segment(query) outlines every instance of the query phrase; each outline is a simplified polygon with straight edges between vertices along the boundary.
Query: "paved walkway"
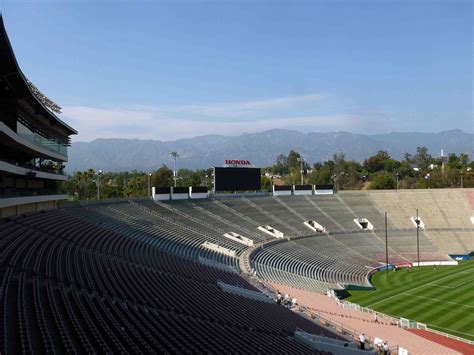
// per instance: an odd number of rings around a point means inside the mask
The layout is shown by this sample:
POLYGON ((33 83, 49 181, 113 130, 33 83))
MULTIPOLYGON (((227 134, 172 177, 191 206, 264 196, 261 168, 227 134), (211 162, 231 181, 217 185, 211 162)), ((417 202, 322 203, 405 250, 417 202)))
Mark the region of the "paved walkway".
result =
POLYGON ((397 345, 408 350, 409 354, 431 355, 440 354, 462 354, 460 352, 419 336, 413 333, 392 324, 391 319, 383 317, 378 317, 378 323, 374 322, 373 315, 368 313, 351 309, 344 308, 338 305, 335 300, 325 295, 270 282, 266 282, 272 287, 279 290, 283 294, 289 294, 297 299, 298 304, 309 308, 323 317, 327 319, 344 325, 355 330, 359 333, 365 333, 367 338, 372 340, 377 337, 387 341, 390 347, 397 345))
POLYGON ((446 337, 429 331, 418 329, 410 329, 409 331, 422 337, 433 341, 460 352, 466 355, 470 355, 474 354, 474 345, 471 345, 464 342, 446 337))

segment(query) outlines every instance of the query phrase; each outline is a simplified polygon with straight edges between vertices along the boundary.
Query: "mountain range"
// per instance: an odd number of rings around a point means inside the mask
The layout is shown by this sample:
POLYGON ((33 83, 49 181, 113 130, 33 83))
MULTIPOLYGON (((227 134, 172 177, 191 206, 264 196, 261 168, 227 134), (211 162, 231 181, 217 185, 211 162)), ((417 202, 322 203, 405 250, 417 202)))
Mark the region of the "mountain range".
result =
POLYGON ((474 158, 474 134, 456 130, 445 131, 438 133, 426 133, 414 132, 367 135, 344 132, 320 133, 305 133, 291 130, 274 129, 266 131, 236 136, 208 135, 171 141, 127 139, 99 139, 89 142, 74 142, 69 150, 69 161, 66 166, 66 170, 69 174, 76 170, 101 169, 105 171, 154 170, 165 164, 172 168, 173 162, 168 153, 175 151, 179 153, 177 168, 203 169, 215 166, 222 166, 225 159, 245 159, 260 167, 273 165, 278 154, 287 154, 292 149, 298 152, 311 164, 315 162, 328 160, 336 153, 344 153, 347 159, 361 161, 381 150, 386 150, 394 159, 402 159, 405 153, 415 154, 417 146, 426 146, 432 156, 439 156, 442 148, 445 155, 452 153, 466 153, 474 158))

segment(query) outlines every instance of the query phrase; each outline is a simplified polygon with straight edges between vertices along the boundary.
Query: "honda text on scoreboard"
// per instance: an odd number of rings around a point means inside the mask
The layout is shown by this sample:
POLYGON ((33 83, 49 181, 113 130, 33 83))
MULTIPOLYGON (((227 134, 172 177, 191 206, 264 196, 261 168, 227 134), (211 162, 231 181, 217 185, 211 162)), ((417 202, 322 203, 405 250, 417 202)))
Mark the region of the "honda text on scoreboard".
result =
POLYGON ((261 189, 261 172, 260 168, 255 168, 249 160, 231 159, 226 159, 223 167, 214 167, 214 189, 216 192, 235 191, 256 191, 261 189))

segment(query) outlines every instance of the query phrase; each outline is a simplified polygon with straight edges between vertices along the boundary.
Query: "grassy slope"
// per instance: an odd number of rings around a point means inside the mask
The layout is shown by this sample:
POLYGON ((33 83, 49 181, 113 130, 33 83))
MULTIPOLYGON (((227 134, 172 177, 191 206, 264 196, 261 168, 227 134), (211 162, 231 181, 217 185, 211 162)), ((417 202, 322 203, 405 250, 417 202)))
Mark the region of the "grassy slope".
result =
POLYGON ((351 291, 351 296, 347 300, 393 316, 403 317, 426 324, 435 329, 474 341, 474 260, 470 261, 462 262, 457 266, 446 266, 440 267, 436 270, 432 267, 413 268, 410 272, 403 270, 395 272, 390 270, 387 277, 386 272, 379 272, 373 276, 372 282, 376 289, 375 291, 351 291))

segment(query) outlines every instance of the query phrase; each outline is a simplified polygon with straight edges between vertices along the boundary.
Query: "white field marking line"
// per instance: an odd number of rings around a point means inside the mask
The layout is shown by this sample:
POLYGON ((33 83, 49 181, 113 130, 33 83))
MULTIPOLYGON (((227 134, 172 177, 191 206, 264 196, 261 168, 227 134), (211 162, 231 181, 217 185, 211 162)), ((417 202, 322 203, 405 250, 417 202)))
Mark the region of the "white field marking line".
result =
POLYGON ((415 297, 421 298, 438 301, 443 303, 447 303, 457 305, 463 307, 465 307, 474 308, 474 306, 463 304, 458 303, 444 300, 438 299, 439 298, 427 297, 413 294, 406 292, 401 293, 403 294, 415 297))
POLYGON ((440 287, 448 289, 452 289, 455 287, 453 286, 444 286, 430 283, 428 285, 434 286, 436 287, 440 287))
MULTIPOLYGON (((376 304, 384 302, 388 300, 399 296, 400 294, 398 293, 394 295, 383 299, 381 300, 365 306, 367 308, 368 308, 376 304)), ((454 274, 447 275, 443 277, 436 280, 435 281, 438 281, 446 278, 456 274, 460 272, 466 271, 465 269, 454 274)), ((426 283, 411 289, 411 291, 418 289, 425 286, 429 285, 429 283, 430 282, 426 283)), ((466 269, 469 270, 474 270, 474 269, 466 269)), ((433 281, 429 281, 431 282, 433 282, 433 281)))
POLYGON ((472 283, 474 281, 470 280, 468 280, 459 284, 453 285, 452 288, 456 288, 468 283, 472 283))
MULTIPOLYGON (((436 282, 440 280, 436 280, 427 284, 430 285, 438 287, 447 288, 449 289, 456 288, 468 283, 472 282, 474 281, 470 280, 464 281, 458 284, 450 286, 440 285, 436 282)), ((462 271, 458 273, 465 273, 465 271, 462 271)), ((457 274, 454 274, 450 276, 457 276, 457 274)))
POLYGON ((454 289, 464 285, 468 283, 469 283, 473 282, 469 280, 469 281, 464 282, 456 285, 450 286, 446 286, 434 284, 429 283, 431 284, 428 284, 435 287, 439 287, 449 289, 454 289))

